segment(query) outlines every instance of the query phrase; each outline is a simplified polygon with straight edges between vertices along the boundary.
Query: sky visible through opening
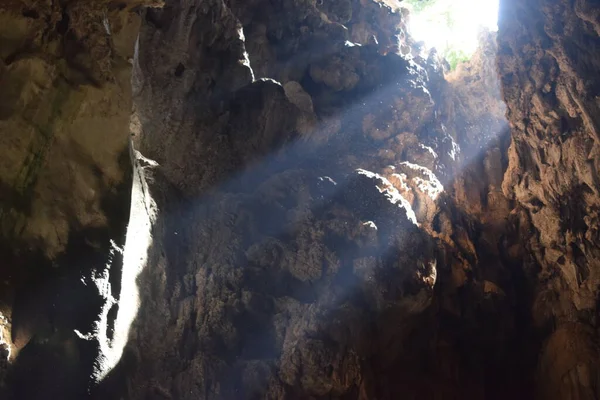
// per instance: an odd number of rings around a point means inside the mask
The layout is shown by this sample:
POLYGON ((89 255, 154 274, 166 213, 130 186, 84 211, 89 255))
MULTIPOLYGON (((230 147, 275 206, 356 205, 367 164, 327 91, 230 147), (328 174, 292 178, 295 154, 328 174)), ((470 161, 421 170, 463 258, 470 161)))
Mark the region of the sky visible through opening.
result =
POLYGON ((470 58, 477 47, 477 38, 479 30, 483 28, 493 31, 497 31, 498 7, 498 0, 405 0, 400 4, 412 10, 409 28, 415 40, 425 42, 425 48, 434 47, 452 63, 450 59, 456 57, 464 59, 470 58))

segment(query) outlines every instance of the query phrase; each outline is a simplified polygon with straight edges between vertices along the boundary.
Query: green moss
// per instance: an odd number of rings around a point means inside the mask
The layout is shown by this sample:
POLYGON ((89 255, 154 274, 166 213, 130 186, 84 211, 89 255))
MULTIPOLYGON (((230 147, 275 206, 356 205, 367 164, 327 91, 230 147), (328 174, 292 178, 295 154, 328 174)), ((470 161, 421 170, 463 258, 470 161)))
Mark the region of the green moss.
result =
MULTIPOLYGON (((456 21, 452 9, 448 8, 442 9, 434 12, 432 7, 437 4, 444 5, 435 0, 404 0, 403 2, 409 5, 415 14, 423 13, 428 16, 428 20, 433 24, 435 23, 444 25, 450 30, 455 29, 456 21)), ((455 70, 458 65, 469 60, 470 56, 462 50, 450 46, 440 50, 442 55, 448 62, 451 70, 455 70)))
POLYGON ((444 54, 444 58, 448 61, 451 70, 455 70, 458 65, 467 61, 471 58, 464 51, 448 48, 444 54))
POLYGON ((411 7, 414 12, 418 12, 422 11, 430 6, 435 3, 436 0, 403 0, 403 3, 405 3, 411 6, 411 7))

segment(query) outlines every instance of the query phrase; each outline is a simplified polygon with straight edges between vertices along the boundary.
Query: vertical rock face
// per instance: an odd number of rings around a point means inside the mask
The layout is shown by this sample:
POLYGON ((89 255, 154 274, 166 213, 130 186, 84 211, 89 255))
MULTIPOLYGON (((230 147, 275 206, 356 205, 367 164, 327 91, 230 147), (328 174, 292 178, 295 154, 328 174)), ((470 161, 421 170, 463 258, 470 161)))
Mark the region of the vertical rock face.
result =
POLYGON ((516 259, 501 256, 509 203, 500 192, 506 137, 502 108, 491 62, 485 54, 468 67, 482 74, 469 81, 462 75, 446 83, 438 58, 405 58, 389 43, 407 41, 401 12, 377 1, 335 2, 225 2, 205 0, 167 3, 163 9, 147 11, 140 36, 134 76, 135 110, 133 130, 140 184, 137 190, 147 210, 130 221, 130 229, 148 231, 148 257, 135 258, 139 241, 130 235, 125 250, 125 267, 140 272, 122 287, 139 286, 139 308, 122 363, 100 388, 99 397, 122 384, 129 398, 373 398, 459 396, 485 399, 490 392, 506 395, 523 394, 525 377, 518 365, 525 328, 512 314, 522 301, 511 268, 516 259), (467 102, 473 92, 485 95, 486 106, 467 102))
POLYGON ((521 3, 503 0, 497 44, 495 34, 482 31, 479 50, 471 60, 447 75, 435 51, 423 58, 406 31, 407 13, 392 0, 172 0, 159 9, 137 10, 138 2, 4 2, 0 7, 0 144, 0 246, 6 290, 0 291, 0 396, 20 398, 237 399, 507 398, 594 399, 598 392, 598 139, 598 12, 591 1, 521 3), (132 187, 127 241, 121 250, 127 207, 129 181, 132 187))
POLYGON ((2 235, 20 245, 23 251, 38 251, 47 258, 53 259, 65 249, 70 233, 79 229, 105 227, 108 223, 102 197, 124 181, 125 168, 118 163, 120 153, 126 153, 127 141, 126 131, 130 105, 130 62, 139 23, 132 14, 120 12, 115 8, 97 1, 94 5, 76 1, 67 6, 51 5, 28 6, 25 2, 4 2, 1 15, 2 59, 1 75, 3 92, 0 114, 2 148, 7 152, 0 166, 0 181, 3 189, 1 219, 2 235))
POLYGON ((93 324, 104 300, 91 280, 94 270, 103 271, 110 260, 111 240, 122 243, 126 224, 130 186, 130 170, 128 156, 128 129, 131 106, 131 58, 141 19, 130 10, 140 2, 75 1, 71 2, 45 1, 8 1, 0 3, 0 230, 0 341, 2 362, 0 375, 4 375, 5 356, 9 356, 14 374, 9 392, 0 394, 3 398, 13 394, 18 398, 62 398, 84 395, 96 350, 76 337, 74 329, 86 332, 93 324))
POLYGON ((410 331, 410 320, 429 306, 436 277, 435 241, 417 226, 416 212, 391 182, 379 173, 390 164, 400 164, 401 142, 382 159, 382 147, 398 134, 389 124, 415 131, 427 123, 402 116, 412 98, 424 104, 423 114, 432 115, 434 105, 425 87, 426 71, 398 56, 380 57, 376 47, 361 47, 347 42, 346 28, 330 20, 312 3, 288 2, 290 13, 266 3, 229 5, 219 1, 167 4, 163 10, 148 12, 140 37, 134 88, 136 92, 136 148, 158 164, 145 170, 153 176, 148 188, 159 210, 153 225, 150 258, 139 279, 141 307, 133 329, 137 338, 128 345, 136 364, 127 377, 130 398, 165 397, 182 398, 258 398, 346 396, 367 398, 390 390, 374 375, 391 373, 402 348, 397 346, 410 331), (280 26, 267 26, 267 50, 277 56, 262 67, 269 72, 275 68, 281 83, 267 79, 253 80, 252 60, 256 58, 244 41, 243 14, 259 12, 272 13, 264 18, 280 26), (306 46, 306 57, 294 61, 285 46, 306 46), (381 104, 401 103, 404 96, 405 106, 384 111, 381 104), (297 45, 293 41, 297 31, 305 33, 297 45), (280 75, 291 64, 294 76, 280 75), (325 37, 325 33, 338 31, 338 37, 325 37), (176 42, 182 50, 165 47, 176 42), (380 371, 369 365, 375 361, 380 371))
POLYGON ((592 1, 539 1, 526 3, 504 0, 501 7, 498 64, 511 127, 512 137, 509 153, 509 167, 503 184, 504 192, 516 201, 520 224, 530 228, 520 231, 531 260, 529 274, 536 276, 537 283, 533 308, 533 318, 538 328, 545 331, 545 343, 541 353, 538 374, 540 396, 547 398, 596 398, 599 386, 598 313, 598 288, 600 276, 600 239, 598 225, 600 184, 598 173, 600 167, 599 78, 600 23, 597 3, 592 1))

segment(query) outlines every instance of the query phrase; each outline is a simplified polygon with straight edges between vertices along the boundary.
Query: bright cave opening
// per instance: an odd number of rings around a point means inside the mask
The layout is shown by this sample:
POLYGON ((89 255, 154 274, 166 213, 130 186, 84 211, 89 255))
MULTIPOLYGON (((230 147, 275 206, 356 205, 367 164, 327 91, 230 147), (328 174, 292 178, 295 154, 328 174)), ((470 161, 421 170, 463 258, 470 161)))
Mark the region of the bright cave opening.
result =
POLYGON ((482 30, 497 31, 498 11, 498 0, 403 0, 401 4, 411 11, 409 26, 410 33, 416 41, 423 42, 423 50, 434 48, 447 60, 452 70, 459 64, 469 60, 477 48, 479 34, 482 30))

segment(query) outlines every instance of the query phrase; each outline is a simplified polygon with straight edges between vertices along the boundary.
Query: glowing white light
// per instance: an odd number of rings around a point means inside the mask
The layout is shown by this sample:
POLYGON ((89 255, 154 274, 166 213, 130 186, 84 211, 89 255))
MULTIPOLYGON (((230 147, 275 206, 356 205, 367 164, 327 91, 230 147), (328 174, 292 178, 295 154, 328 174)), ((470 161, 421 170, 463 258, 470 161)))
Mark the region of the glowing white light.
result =
POLYGON ((6 317, 0 312, 0 346, 3 346, 7 352, 6 360, 9 361, 11 358, 12 347, 9 341, 5 340, 4 335, 6 329, 8 332, 5 333, 9 333, 10 331, 7 330, 8 321, 6 317))
POLYGON ((477 48, 477 35, 480 29, 485 28, 492 31, 497 31, 498 0, 433 0, 421 10, 413 10, 410 21, 410 30, 413 37, 418 41, 423 41, 428 48, 435 47, 442 55, 449 49, 462 52, 469 57, 477 48))
POLYGON ((99 320, 91 333, 86 334, 74 331, 80 338, 86 340, 95 340, 99 342, 100 353, 94 365, 93 378, 96 382, 102 381, 117 364, 120 360, 129 337, 130 328, 137 315, 140 304, 139 289, 137 285, 137 278, 146 265, 149 250, 152 244, 151 228, 156 220, 157 216, 157 207, 151 197, 145 173, 149 170, 158 166, 156 162, 146 158, 130 144, 131 157, 135 162, 133 174, 131 206, 125 246, 123 252, 123 267, 117 314, 114 324, 113 338, 109 340, 108 314, 111 308, 116 302, 111 293, 107 270, 103 276, 95 276, 94 281, 106 302, 102 310, 99 320))

